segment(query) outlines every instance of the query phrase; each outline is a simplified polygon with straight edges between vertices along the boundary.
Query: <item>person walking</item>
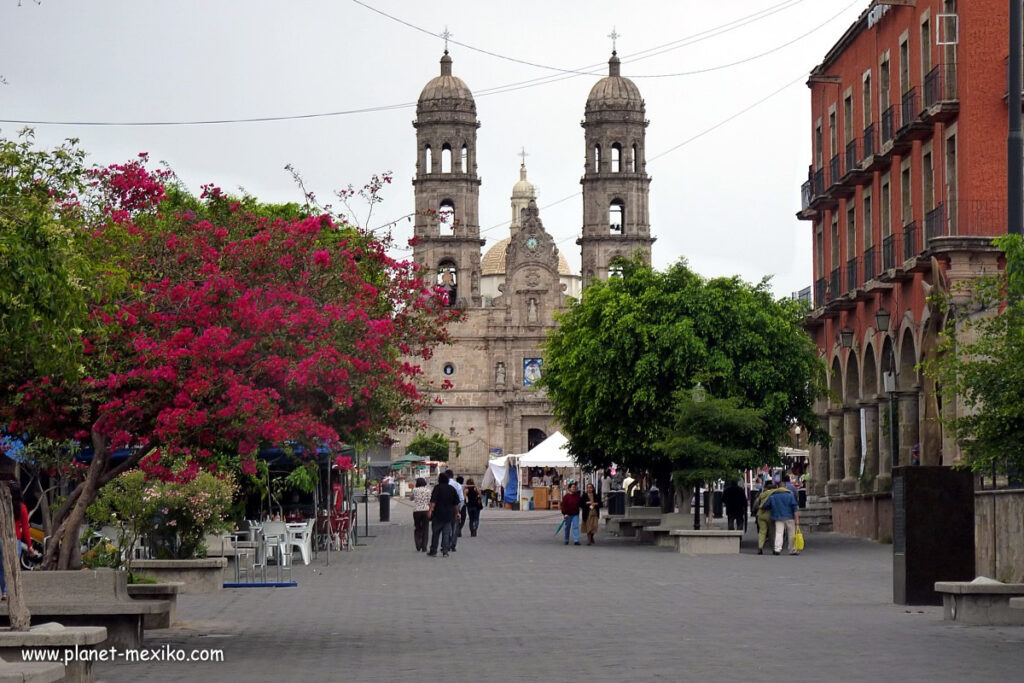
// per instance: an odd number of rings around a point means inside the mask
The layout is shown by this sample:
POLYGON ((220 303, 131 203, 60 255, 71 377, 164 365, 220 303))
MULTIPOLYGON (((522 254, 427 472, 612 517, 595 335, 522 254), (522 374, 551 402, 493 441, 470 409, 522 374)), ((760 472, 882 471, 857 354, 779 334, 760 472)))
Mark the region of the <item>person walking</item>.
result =
POLYGON ((766 478, 761 492, 755 500, 754 504, 758 531, 758 555, 763 554, 763 549, 770 533, 773 532, 773 528, 770 511, 766 506, 768 499, 772 494, 775 489, 773 484, 770 478, 766 478))
POLYGON ((595 535, 598 529, 599 511, 602 506, 600 497, 596 491, 593 483, 587 483, 585 492, 581 497, 580 505, 581 525, 581 531, 587 535, 587 545, 591 545, 595 544, 595 535))
POLYGON ((453 553, 456 549, 458 536, 460 532, 459 523, 464 504, 464 495, 462 483, 455 477, 452 470, 448 469, 445 473, 448 478, 448 484, 457 492, 458 500, 458 512, 461 514, 451 520, 452 530, 450 549, 453 553))
POLYGON ((799 520, 797 499, 783 484, 769 496, 764 505, 771 513, 771 517, 775 527, 773 553, 775 555, 779 555, 782 549, 784 533, 788 533, 789 539, 789 555, 798 555, 795 545, 795 538, 796 526, 799 520))
POLYGON ((414 535, 414 540, 417 552, 426 552, 428 539, 428 517, 432 490, 427 487, 426 480, 422 477, 418 477, 415 482, 412 499, 413 503, 414 535))
POLYGON ((725 507, 728 520, 728 529, 746 531, 746 517, 747 499, 743 489, 740 485, 738 481, 733 481, 723 490, 722 501, 725 507))
POLYGON ((466 481, 464 488, 464 494, 466 502, 465 511, 469 518, 469 522, 471 537, 476 537, 479 525, 480 513, 483 507, 482 496, 481 492, 475 484, 474 480, 471 478, 466 481))
POLYGON ((442 555, 447 558, 453 539, 453 534, 458 517, 459 499, 455 488, 449 485, 448 474, 442 473, 438 478, 438 483, 432 491, 428 514, 432 527, 431 547, 427 555, 431 557, 436 557, 438 548, 438 541, 440 538, 442 555))
POLYGON ((570 532, 574 545, 580 545, 579 540, 580 506, 581 498, 578 492, 576 482, 569 483, 568 491, 563 497, 560 504, 560 511, 562 512, 564 520, 564 544, 568 546, 570 539, 570 532))

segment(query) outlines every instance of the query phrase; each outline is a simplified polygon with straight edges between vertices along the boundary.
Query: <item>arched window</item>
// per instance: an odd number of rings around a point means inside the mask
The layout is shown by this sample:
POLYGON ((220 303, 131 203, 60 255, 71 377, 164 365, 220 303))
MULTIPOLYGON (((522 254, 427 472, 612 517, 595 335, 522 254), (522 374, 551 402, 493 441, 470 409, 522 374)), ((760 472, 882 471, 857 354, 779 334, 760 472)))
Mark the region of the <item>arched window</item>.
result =
POLYGON ((621 168, 621 147, 618 143, 612 144, 611 153, 611 172, 616 173, 620 172, 621 168))
POLYGON ((432 150, 430 145, 426 145, 425 150, 425 173, 428 174, 432 173, 432 163, 433 165, 432 150))
POLYGON ((441 157, 441 173, 452 173, 452 151, 449 144, 445 143, 442 148, 441 157))
POLYGON ((621 278, 623 275, 623 266, 619 263, 611 263, 608 268, 608 274, 609 278, 617 277, 621 278))
POLYGON ((625 222, 625 208, 623 200, 616 199, 611 202, 609 209, 609 228, 611 233, 620 235, 623 231, 625 222))
POLYGON ((445 199, 440 203, 438 211, 438 218, 440 233, 442 235, 447 235, 454 234, 455 230, 455 206, 451 199, 445 199))
POLYGON ((594 172, 596 173, 600 172, 601 152, 600 145, 595 145, 594 150, 594 172))
POLYGON ((461 150, 461 173, 468 173, 468 146, 464 144, 461 150))
POLYGON ((444 292, 445 301, 444 302, 446 306, 455 306, 458 292, 458 275, 456 265, 451 261, 447 260, 441 262, 438 267, 437 280, 437 286, 441 288, 444 292))
POLYGON ((631 172, 637 172, 638 164, 638 156, 639 152, 637 143, 632 146, 631 168, 631 172))

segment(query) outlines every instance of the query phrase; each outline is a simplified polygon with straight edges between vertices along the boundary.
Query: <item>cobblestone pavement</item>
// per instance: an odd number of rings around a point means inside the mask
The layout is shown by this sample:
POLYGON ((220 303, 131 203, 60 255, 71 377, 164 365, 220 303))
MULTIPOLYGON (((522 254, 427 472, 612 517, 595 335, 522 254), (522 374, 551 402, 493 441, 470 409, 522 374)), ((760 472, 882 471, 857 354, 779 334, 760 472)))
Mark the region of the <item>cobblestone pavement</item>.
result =
POLYGON ((179 597, 179 628, 146 632, 146 647, 223 648, 225 663, 97 664, 99 681, 472 681, 890 681, 1019 681, 1024 663, 1024 628, 958 626, 943 622, 940 608, 892 605, 891 546, 828 534, 807 534, 807 549, 800 557, 755 555, 752 529, 745 537, 740 555, 690 556, 599 534, 597 546, 566 547, 553 533, 560 519, 557 512, 484 510, 478 538, 463 537, 452 557, 434 559, 414 551, 410 507, 394 500, 391 524, 371 525, 366 545, 295 569, 296 589, 238 589, 179 597))

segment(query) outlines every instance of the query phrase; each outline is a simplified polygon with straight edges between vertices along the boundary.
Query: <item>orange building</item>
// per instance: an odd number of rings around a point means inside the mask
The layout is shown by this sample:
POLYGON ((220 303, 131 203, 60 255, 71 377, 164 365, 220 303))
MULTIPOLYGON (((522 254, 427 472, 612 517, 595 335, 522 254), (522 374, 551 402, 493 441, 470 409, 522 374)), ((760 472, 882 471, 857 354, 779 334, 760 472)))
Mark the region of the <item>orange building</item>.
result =
POLYGON ((812 494, 831 498, 835 528, 876 537, 888 522, 875 508, 875 529, 855 529, 854 512, 890 489, 893 464, 950 465, 960 458, 956 445, 941 429, 937 416, 956 412, 958 405, 943 405, 932 382, 920 373, 918 364, 935 350, 937 333, 946 323, 945 315, 929 306, 926 295, 932 286, 946 287, 999 267, 998 253, 991 245, 991 237, 1006 232, 1006 181, 1008 10, 1006 0, 875 0, 810 73, 813 155, 798 217, 812 225, 814 270, 813 309, 807 324, 829 369, 833 398, 820 406, 822 418, 828 422, 833 445, 812 451, 812 494))

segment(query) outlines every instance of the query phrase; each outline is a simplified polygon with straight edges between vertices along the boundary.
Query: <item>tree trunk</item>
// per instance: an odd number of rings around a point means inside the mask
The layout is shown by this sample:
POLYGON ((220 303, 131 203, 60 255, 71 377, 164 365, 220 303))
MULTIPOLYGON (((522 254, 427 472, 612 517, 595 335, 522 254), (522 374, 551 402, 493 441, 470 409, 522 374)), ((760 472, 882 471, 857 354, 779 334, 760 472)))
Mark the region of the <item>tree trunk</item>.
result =
POLYGON ((0 489, 0 548, 2 548, 3 568, 7 586, 8 596, 8 609, 10 626, 12 631, 28 631, 30 626, 31 616, 25 603, 22 589, 20 567, 17 550, 17 541, 14 535, 14 517, 10 489, 6 484, 1 484, 0 489))
POLYGON ((79 483, 72 491, 52 519, 53 529, 51 542, 47 548, 43 563, 44 569, 69 569, 78 564, 80 556, 80 547, 79 528, 84 519, 85 510, 95 499, 99 489, 104 485, 124 472, 136 466, 143 456, 143 453, 135 453, 118 466, 108 469, 110 455, 107 449, 107 438, 93 431, 94 456, 85 480, 79 483), (68 549, 65 555, 65 545, 68 549))

